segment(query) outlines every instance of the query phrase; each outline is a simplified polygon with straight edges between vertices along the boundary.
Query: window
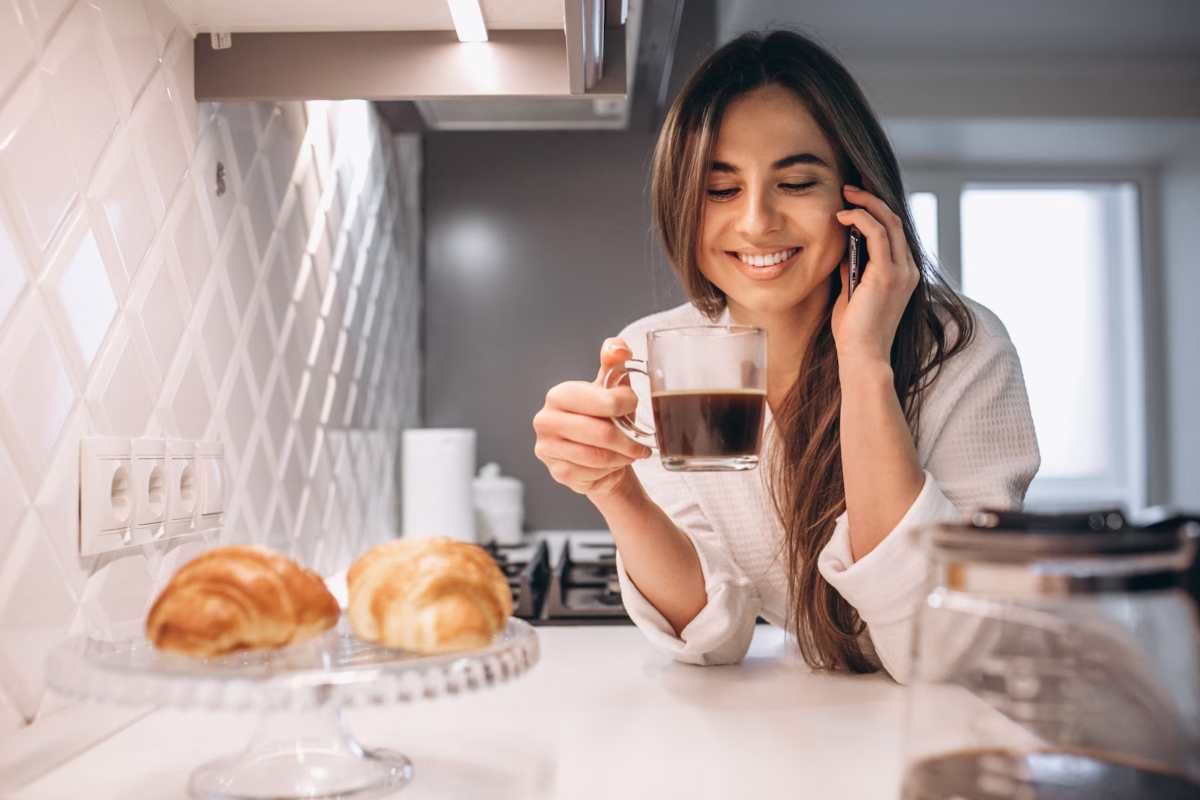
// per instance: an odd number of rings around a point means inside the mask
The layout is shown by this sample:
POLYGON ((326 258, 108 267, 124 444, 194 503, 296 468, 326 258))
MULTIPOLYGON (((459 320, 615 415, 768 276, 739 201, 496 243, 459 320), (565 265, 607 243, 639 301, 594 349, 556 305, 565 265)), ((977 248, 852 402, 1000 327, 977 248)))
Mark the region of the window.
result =
POLYGON ((909 205, 920 242, 926 254, 937 262, 938 255, 937 196, 930 192, 915 192, 909 195, 909 205))
POLYGON ((941 174, 934 182, 938 189, 909 195, 915 226, 927 253, 935 256, 941 222, 941 244, 957 239, 959 256, 955 264, 939 263, 963 294, 991 309, 1004 324, 1020 356, 1042 458, 1042 466, 1027 496, 1027 507, 1048 509, 1113 503, 1135 509, 1145 506, 1146 454, 1141 345, 1142 333, 1137 186, 1129 181, 1056 181, 974 180, 966 172, 954 181, 941 174))

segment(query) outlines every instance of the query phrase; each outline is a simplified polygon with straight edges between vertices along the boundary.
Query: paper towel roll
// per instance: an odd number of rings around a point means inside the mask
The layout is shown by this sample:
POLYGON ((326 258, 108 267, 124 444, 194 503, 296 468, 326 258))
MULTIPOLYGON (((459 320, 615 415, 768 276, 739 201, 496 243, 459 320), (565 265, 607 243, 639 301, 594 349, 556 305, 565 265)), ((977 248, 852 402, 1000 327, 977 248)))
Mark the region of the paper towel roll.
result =
POLYGON ((428 429, 406 429, 403 434, 402 453, 403 484, 402 493, 403 535, 412 538, 443 536, 471 542, 477 541, 473 503, 473 482, 475 466, 476 432, 472 429, 428 429))

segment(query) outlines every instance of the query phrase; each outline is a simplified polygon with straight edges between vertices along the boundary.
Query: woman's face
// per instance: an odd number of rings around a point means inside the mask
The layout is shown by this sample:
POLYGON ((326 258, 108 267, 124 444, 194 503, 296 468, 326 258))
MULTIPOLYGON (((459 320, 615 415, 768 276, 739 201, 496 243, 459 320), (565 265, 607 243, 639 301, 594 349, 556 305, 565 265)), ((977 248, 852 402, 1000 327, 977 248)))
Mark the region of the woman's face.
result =
POLYGON ((842 182, 833 148, 803 103, 790 90, 778 85, 768 85, 736 97, 725 109, 709 170, 698 247, 698 262, 704 275, 724 292, 734 310, 771 314, 791 312, 817 287, 826 285, 830 273, 838 267, 846 250, 846 230, 833 215, 843 207, 842 182))

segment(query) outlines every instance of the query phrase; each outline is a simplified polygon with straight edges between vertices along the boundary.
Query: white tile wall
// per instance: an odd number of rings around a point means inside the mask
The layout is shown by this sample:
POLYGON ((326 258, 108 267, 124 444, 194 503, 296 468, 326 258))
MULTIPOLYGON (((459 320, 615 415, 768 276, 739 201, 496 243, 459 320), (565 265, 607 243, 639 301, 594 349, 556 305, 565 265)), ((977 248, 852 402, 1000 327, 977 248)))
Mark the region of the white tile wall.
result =
POLYGON ((24 725, 57 702, 44 691, 45 652, 70 632, 120 634, 136 628, 155 592, 184 559, 219 541, 266 543, 329 573, 395 528, 394 456, 399 429, 416 422, 420 374, 416 332, 419 302, 419 147, 415 138, 392 139, 367 103, 197 104, 192 99, 192 41, 162 0, 0 0, 0 733, 24 725), (82 560, 76 545, 79 437, 95 434, 223 439, 233 491, 221 536, 82 560), (216 195, 217 162, 225 168, 225 193, 216 195))

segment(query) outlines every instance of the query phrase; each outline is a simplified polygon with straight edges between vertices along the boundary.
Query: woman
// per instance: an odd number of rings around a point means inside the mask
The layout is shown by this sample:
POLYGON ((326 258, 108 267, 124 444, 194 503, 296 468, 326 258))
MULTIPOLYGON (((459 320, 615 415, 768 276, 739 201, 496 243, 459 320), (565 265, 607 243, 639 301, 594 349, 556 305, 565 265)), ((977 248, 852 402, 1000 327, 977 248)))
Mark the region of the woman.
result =
POLYGON ((618 546, 618 569, 625 606, 645 635, 681 660, 701 664, 735 663, 745 656, 757 615, 794 632, 805 660, 814 667, 864 672, 883 667, 900 682, 907 678, 909 625, 923 591, 926 560, 908 533, 917 526, 960 518, 975 507, 1017 508, 1040 462, 1019 360, 1002 324, 984 307, 956 296, 931 269, 917 241, 894 153, 855 81, 832 55, 799 34, 746 34, 720 48, 696 71, 675 101, 660 132, 652 167, 652 211, 668 256, 691 302, 635 322, 602 347, 600 373, 632 356, 643 358, 647 330, 713 322, 759 326, 768 332, 767 420, 763 469, 740 473, 682 473, 664 471, 649 449, 621 435, 608 418, 631 412, 650 425, 649 398, 638 399, 630 389, 572 380, 553 387, 534 420, 537 454, 556 480, 587 496, 604 517, 618 546), (844 260, 849 225, 865 235, 868 257, 861 281, 848 303, 844 260))

